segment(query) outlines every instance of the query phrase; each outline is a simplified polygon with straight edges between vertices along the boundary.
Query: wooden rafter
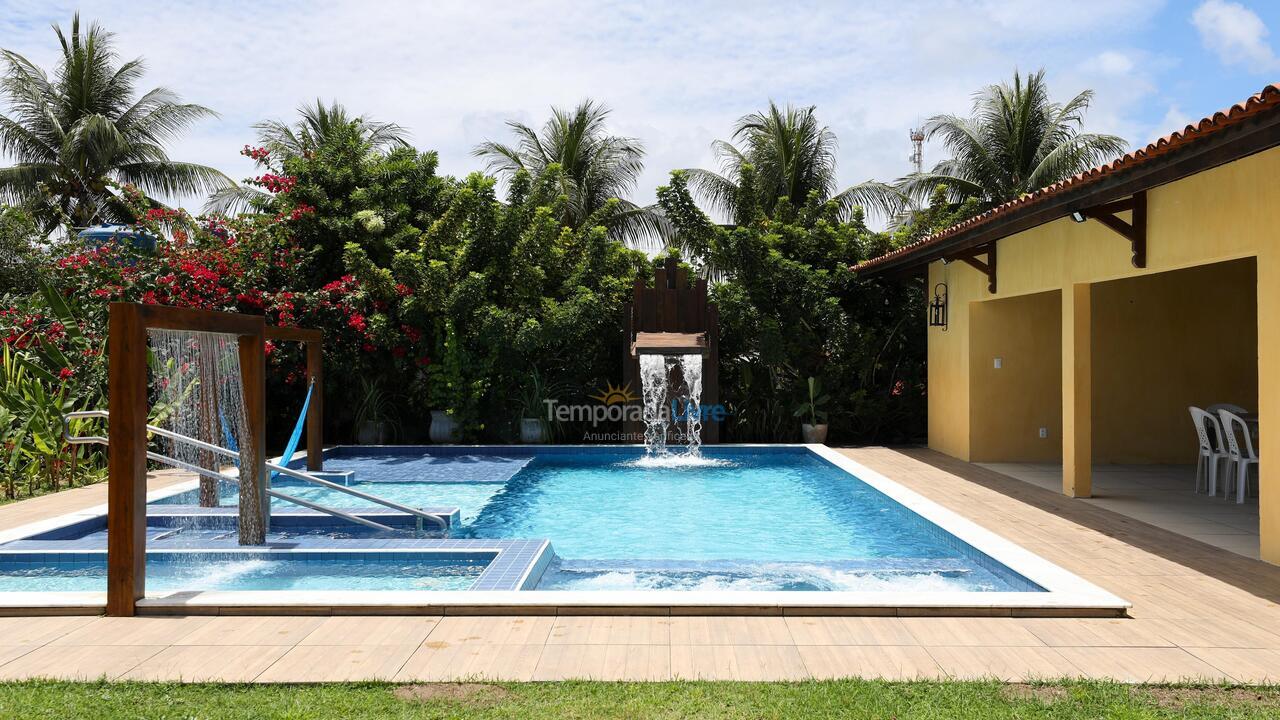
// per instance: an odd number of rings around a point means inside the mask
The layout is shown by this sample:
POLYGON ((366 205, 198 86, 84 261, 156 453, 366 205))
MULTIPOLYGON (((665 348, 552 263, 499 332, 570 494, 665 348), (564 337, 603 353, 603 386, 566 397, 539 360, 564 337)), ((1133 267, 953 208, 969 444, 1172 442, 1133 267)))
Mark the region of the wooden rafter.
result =
POLYGON ((994 241, 983 246, 978 247, 961 255, 954 256, 948 259, 962 261, 978 270, 988 277, 988 291, 992 294, 997 293, 997 260, 996 243, 994 241), (983 256, 986 259, 978 259, 983 256))
POLYGON ((1129 240, 1131 248, 1133 267, 1146 268, 1147 210, 1146 191, 1139 191, 1129 198, 1099 205, 1081 211, 1085 217, 1097 220, 1105 226, 1129 240), (1132 211, 1132 221, 1128 222, 1118 217, 1118 213, 1132 211))

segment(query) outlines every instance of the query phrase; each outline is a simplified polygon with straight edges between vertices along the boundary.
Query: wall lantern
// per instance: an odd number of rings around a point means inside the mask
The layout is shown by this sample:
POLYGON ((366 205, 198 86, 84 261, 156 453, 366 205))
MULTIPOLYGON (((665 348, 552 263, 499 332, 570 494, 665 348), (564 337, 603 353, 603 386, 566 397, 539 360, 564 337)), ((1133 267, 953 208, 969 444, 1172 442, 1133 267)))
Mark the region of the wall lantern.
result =
POLYGON ((947 311, 947 285, 944 283, 938 283, 934 289, 934 296, 929 306, 929 327, 940 327, 945 330, 948 324, 947 311))

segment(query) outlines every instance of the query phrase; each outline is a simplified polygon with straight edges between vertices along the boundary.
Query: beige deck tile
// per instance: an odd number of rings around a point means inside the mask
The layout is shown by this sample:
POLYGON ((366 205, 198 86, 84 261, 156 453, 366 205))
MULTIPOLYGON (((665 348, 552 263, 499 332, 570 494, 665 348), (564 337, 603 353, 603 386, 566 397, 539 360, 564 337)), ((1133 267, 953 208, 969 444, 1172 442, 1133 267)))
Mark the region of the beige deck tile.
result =
POLYGON ((1044 646, 1041 641, 1015 618, 901 617, 902 623, 922 646, 1044 646))
POLYGON ((84 645, 169 645, 210 623, 215 618, 198 616, 183 617, 102 617, 53 640, 51 644, 57 646, 84 645))
POLYGON ((506 617, 476 616, 444 616, 439 621, 426 638, 425 645, 429 647, 440 647, 463 644, 509 644, 513 645, 530 644, 540 645, 546 642, 556 618, 545 616, 506 617))
POLYGON ((1094 648, 1062 647, 1057 651, 1076 667, 1084 677, 1116 680, 1121 682, 1148 683, 1190 681, 1214 682, 1232 679, 1229 675, 1180 648, 1094 648))
POLYGON ((797 645, 913 645, 919 643, 899 618, 893 617, 796 617, 786 617, 786 623, 797 645))
POLYGON ((49 616, 47 617, 0 617, 0 644, 9 645, 42 645, 53 641, 62 636, 101 619, 93 616, 49 616))
POLYGON ((128 672, 142 662, 163 650, 164 646, 87 646, 58 646, 46 645, 0 666, 0 680, 37 678, 79 680, 115 679, 128 672))
POLYGON ((1155 619, 1141 621, 1172 642, 1183 647, 1263 648, 1280 649, 1280 637, 1250 622, 1222 617, 1203 617, 1195 620, 1181 620, 1155 619))
POLYGON ((325 618, 296 616, 222 616, 206 618, 207 622, 192 632, 171 641, 174 645, 280 645, 291 646, 297 644, 323 623, 325 618))
POLYGON ((470 680, 527 681, 532 679, 544 648, 542 644, 507 645, 472 643, 434 647, 429 642, 413 653, 396 676, 396 681, 432 681, 436 682, 470 680))
POLYGON ((146 660, 123 675, 121 679, 147 681, 222 682, 250 682, 287 652, 290 648, 283 646, 171 646, 146 660))
POLYGON ((586 645, 550 644, 543 649, 533 680, 545 681, 580 679, 616 681, 650 681, 671 679, 671 651, 668 645, 613 645, 591 644, 586 645))
POLYGON ((567 616, 556 618, 546 642, 550 644, 593 645, 633 645, 666 644, 670 643, 672 620, 667 617, 639 616, 567 616))
POLYGON ((689 679, 754 681, 769 680, 793 680, 808 679, 810 675, 797 648, 793 646, 779 645, 671 645, 671 673, 674 678, 689 679))
POLYGON ((438 622, 440 618, 428 616, 339 616, 324 619, 316 629, 300 641, 298 645, 408 645, 415 646, 421 644, 438 622))
POLYGON ((971 647, 928 647, 928 652, 945 672, 953 678, 966 680, 995 679, 1006 681, 1024 682, 1039 679, 1055 679, 1077 677, 1080 673, 1071 663, 1054 649, 1045 647, 971 647))
POLYGON ((1197 657, 1241 682, 1252 683, 1267 683, 1274 684, 1280 681, 1280 651, 1272 649, 1208 648, 1189 647, 1184 649, 1197 657))
POLYGON ((926 649, 918 646, 865 646, 805 645, 797 648, 809 673, 816 679, 856 678, 902 680, 927 679, 945 677, 944 672, 926 649))
POLYGON ((395 677, 417 649, 416 645, 382 645, 349 646, 301 645, 292 648, 257 677, 257 682, 336 682, 358 680, 389 680, 395 677))
POLYGON ((0 645, 0 666, 18 658, 38 648, 38 645, 0 645))
POLYGON ((1144 647, 1172 647, 1174 643, 1165 638, 1149 620, 1138 620, 1126 618, 1036 618, 1019 620, 1021 624, 1048 646, 1106 647, 1121 646, 1144 647))
POLYGON ((671 618, 671 644, 678 645, 794 645, 785 617, 680 616, 671 618))

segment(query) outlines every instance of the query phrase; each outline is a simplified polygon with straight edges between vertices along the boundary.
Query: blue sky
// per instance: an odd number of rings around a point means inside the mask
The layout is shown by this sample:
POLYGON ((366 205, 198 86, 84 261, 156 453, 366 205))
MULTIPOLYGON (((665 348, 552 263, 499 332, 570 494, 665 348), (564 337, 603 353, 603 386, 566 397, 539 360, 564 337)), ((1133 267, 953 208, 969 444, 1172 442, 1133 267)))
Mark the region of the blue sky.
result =
MULTIPOLYGON (((222 113, 173 145, 172 157, 213 165, 239 180, 253 171, 237 149, 254 139, 249 125, 263 118, 290 119, 297 104, 318 97, 341 100, 351 110, 407 126, 418 148, 438 150, 443 171, 458 175, 481 167, 468 151, 481 140, 506 138, 504 119, 541 123, 548 106, 593 97, 614 107, 613 130, 642 139, 650 152, 635 200, 647 203, 673 167, 715 167, 709 144, 728 135, 735 119, 774 101, 818 105, 819 116, 839 135, 841 183, 893 178, 908 171, 908 128, 934 113, 967 113, 973 91, 1022 69, 1047 68, 1052 93, 1062 100, 1087 87, 1097 91, 1088 129, 1122 135, 1135 147, 1248 96, 1280 76, 1280 3, 1244 0, 1024 2, 644 2, 413 2, 402 0, 351 2, 64 2, 44 0, 0 0, 0 44, 50 68, 57 47, 49 23, 68 25, 74 9, 114 30, 123 56, 145 55, 150 68, 146 85, 165 85, 222 113)), ((941 147, 925 147, 926 166, 941 158, 941 147)))

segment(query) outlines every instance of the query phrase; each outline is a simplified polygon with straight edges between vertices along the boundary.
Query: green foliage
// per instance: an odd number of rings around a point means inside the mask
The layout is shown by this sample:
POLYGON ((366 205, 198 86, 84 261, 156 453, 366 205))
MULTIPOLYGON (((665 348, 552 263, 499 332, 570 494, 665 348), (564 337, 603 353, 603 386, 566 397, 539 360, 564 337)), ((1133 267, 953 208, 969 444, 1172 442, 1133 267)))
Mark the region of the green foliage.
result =
MULTIPOLYGON (((28 496, 68 485, 77 480, 72 473, 72 463, 87 455, 89 472, 78 480, 100 478, 101 451, 91 447, 81 448, 66 445, 62 439, 64 417, 67 412, 101 405, 105 366, 82 365, 81 359, 100 357, 105 343, 82 332, 81 322, 65 299, 42 282, 38 292, 20 300, 20 306, 4 311, 10 333, 2 347, 3 376, 0 380, 0 440, 3 450, 0 463, 5 498, 13 499, 19 495, 19 483, 28 496)), ((78 433, 89 421, 71 422, 72 433, 78 433)))
POLYGON ((518 140, 514 146, 488 140, 476 147, 473 154, 488 161, 488 170, 512 180, 518 173, 528 173, 537 179, 553 179, 564 201, 558 205, 560 221, 575 230, 598 224, 607 227, 610 236, 638 246, 659 246, 670 238, 670 227, 655 209, 638 206, 624 198, 632 191, 643 168, 644 146, 638 139, 607 134, 606 123, 611 111, 599 102, 585 100, 572 110, 552 107, 552 117, 538 130, 513 120, 506 123, 518 140))
POLYGON ((829 396, 822 393, 821 380, 812 376, 807 379, 807 393, 804 399, 797 407, 794 413, 795 417, 801 418, 811 425, 826 424, 828 417, 826 409, 830 400, 829 396))
POLYGON ((938 115, 930 118, 923 127, 926 139, 940 139, 952 156, 936 165, 931 171, 902 178, 896 185, 901 194, 921 203, 941 187, 946 187, 945 195, 948 203, 960 203, 969 198, 977 198, 979 211, 999 205, 1067 178, 1121 154, 1128 144, 1120 137, 1082 132, 1084 116, 1094 96, 1091 90, 1082 91, 1064 104, 1051 101, 1043 70, 1024 76, 1015 72, 1011 82, 990 85, 975 95, 972 116, 938 115))
POLYGON ((37 279, 46 271, 37 244, 41 234, 31 215, 18 209, 0 207, 0 294, 20 295, 35 291, 37 279))
MULTIPOLYGON (((888 243, 885 237, 866 228, 858 211, 845 223, 839 203, 812 192, 807 203, 798 208, 787 201, 776 203, 771 217, 758 212, 751 222, 728 228, 717 226, 698 210, 689 193, 685 173, 676 172, 670 185, 659 190, 660 205, 681 234, 682 244, 698 266, 714 269, 719 280, 711 290, 720 312, 721 397, 730 412, 726 440, 775 442, 795 438, 800 432, 794 411, 796 399, 805 397, 808 377, 825 379, 834 442, 880 442, 916 439, 924 433, 924 335, 919 325, 921 291, 917 286, 860 282, 850 268, 888 243)), ((748 187, 746 196, 759 196, 748 187)))
POLYGON ((204 192, 232 184, 218 171, 208 167, 168 159, 165 142, 200 120, 216 115, 206 107, 183 102, 179 96, 163 87, 139 94, 137 87, 145 70, 141 58, 119 63, 111 34, 95 23, 82 31, 78 14, 73 18, 69 37, 57 26, 53 27, 62 53, 52 77, 26 58, 10 50, 0 51, 4 70, 0 91, 11 111, 0 117, 0 149, 18 161, 16 165, 0 169, 0 200, 31 207, 47 230, 64 221, 76 227, 135 219, 110 191, 112 181, 134 184, 146 193, 168 195, 204 192))
POLYGON ((842 220, 850 219, 858 206, 891 215, 897 205, 895 193, 882 184, 870 181, 836 192, 836 137, 828 127, 820 124, 814 106, 781 108, 771 101, 767 110, 742 116, 734 127, 733 142, 717 141, 713 146, 722 166, 722 174, 702 169, 684 170, 690 188, 713 211, 727 216, 734 224, 750 224, 761 213, 771 218, 788 204, 799 205, 813 198, 834 203, 842 220))

